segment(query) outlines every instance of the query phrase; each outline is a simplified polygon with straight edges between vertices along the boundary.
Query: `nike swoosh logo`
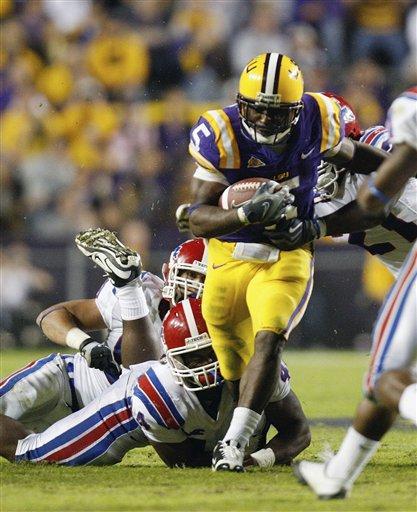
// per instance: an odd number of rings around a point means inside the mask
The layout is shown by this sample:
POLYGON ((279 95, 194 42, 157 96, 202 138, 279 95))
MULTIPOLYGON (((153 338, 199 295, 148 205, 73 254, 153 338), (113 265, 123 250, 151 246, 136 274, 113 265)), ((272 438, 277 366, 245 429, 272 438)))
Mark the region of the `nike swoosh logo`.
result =
POLYGON ((217 269, 226 265, 228 263, 226 263, 218 265, 212 264, 212 268, 215 269, 217 269))
POLYGON ((298 225, 294 227, 290 227, 288 231, 292 234, 293 233, 300 229, 300 228, 302 225, 303 224, 298 224, 298 225))
POLYGON ((301 159, 306 159, 314 150, 314 149, 313 147, 310 151, 304 154, 305 153, 301 153, 301 159))

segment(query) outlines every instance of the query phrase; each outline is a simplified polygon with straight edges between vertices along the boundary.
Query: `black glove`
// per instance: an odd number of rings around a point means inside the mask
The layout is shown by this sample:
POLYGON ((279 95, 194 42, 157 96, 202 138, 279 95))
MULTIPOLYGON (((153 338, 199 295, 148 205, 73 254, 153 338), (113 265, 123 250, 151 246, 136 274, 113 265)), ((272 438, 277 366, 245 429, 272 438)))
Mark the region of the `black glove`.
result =
POLYGON ((259 224, 268 225, 276 223, 282 218, 285 213, 286 207, 294 201, 294 196, 289 193, 288 187, 284 187, 276 192, 273 192, 273 187, 264 182, 249 201, 238 209, 238 215, 243 224, 259 224))
POLYGON ((176 224, 179 231, 180 232, 185 232, 190 230, 189 223, 189 208, 192 204, 186 203, 178 206, 178 207, 175 214, 176 220, 176 224))
POLYGON ((120 372, 112 357, 112 353, 109 347, 103 343, 99 343, 88 337, 80 346, 79 350, 81 354, 86 360, 89 367, 98 369, 112 374, 116 376, 120 375, 120 372))
POLYGON ((308 243, 325 235, 325 225, 324 221, 318 219, 308 220, 292 219, 287 221, 281 221, 274 230, 265 230, 264 233, 269 239, 272 245, 273 245, 279 249, 287 251, 299 248, 308 243))

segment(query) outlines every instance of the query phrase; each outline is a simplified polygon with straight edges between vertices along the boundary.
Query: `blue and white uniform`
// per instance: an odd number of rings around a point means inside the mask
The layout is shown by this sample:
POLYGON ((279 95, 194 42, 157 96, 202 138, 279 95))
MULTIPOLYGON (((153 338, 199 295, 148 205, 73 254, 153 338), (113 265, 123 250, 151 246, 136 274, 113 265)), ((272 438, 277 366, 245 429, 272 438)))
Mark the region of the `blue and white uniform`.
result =
MULTIPOLYGON (((83 465, 106 465, 118 463, 129 450, 146 446, 149 442, 160 443, 179 443, 189 438, 205 441, 205 449, 210 452, 217 441, 223 437, 228 427, 233 413, 234 403, 226 385, 221 390, 221 398, 217 413, 212 417, 205 411, 198 399, 198 393, 186 390, 176 382, 169 366, 159 362, 151 361, 134 367, 87 406, 54 424, 44 432, 30 435, 18 442, 15 457, 16 462, 26 461, 33 462, 47 462, 70 466, 83 465)), ((290 390, 289 373, 285 365, 282 365, 280 379, 271 401, 278 401, 286 397, 290 390)), ((258 450, 264 441, 269 424, 263 416, 257 430, 252 437, 249 448, 250 452, 258 450)))
MULTIPOLYGON (((234 403, 228 386, 222 385, 220 402, 215 416, 210 416, 203 407, 198 399, 200 392, 191 392, 176 383, 168 365, 160 364, 152 367, 144 374, 139 377, 137 385, 133 390, 132 403, 132 413, 142 427, 143 432, 150 442, 163 443, 180 443, 189 438, 205 442, 205 451, 211 452, 218 441, 222 439, 226 433, 232 418, 234 407, 234 403)), ((270 402, 283 400, 290 391, 290 378, 288 368, 282 362, 280 377, 270 402)), ((264 414, 249 442, 248 452, 251 453, 259 449, 269 425, 264 414)))
MULTIPOLYGON (((371 356, 371 362, 365 384, 367 393, 371 394, 377 380, 385 371, 407 368, 416 371, 417 354, 417 242, 416 241, 402 267, 397 280, 384 303, 374 328, 371 356)), ((387 123, 393 144, 406 144, 417 151, 417 87, 413 87, 398 97, 389 108, 387 123)))
MULTIPOLYGON (((88 366, 87 362, 79 353, 72 355, 64 355, 53 353, 46 357, 35 361, 5 378, 0 384, 0 412, 21 422, 28 428, 36 432, 41 432, 58 420, 85 406, 97 397, 115 381, 114 376, 88 366)), ((116 363, 121 363, 122 320, 119 303, 113 286, 110 281, 106 281, 97 294, 96 303, 108 331, 106 343, 111 349, 116 363)), ((161 320, 158 313, 159 304, 162 298, 163 280, 148 272, 142 272, 143 287, 151 318, 159 333, 161 326, 161 320)))
MULTIPOLYGON (((391 204, 389 214, 385 220, 379 225, 364 231, 349 234, 348 243, 360 246, 373 255, 377 256, 396 278, 417 237, 417 179, 411 178, 398 198, 391 204)), ((356 200, 358 190, 367 177, 360 174, 348 174, 344 183, 341 194, 331 200, 316 203, 315 212, 318 217, 325 217, 341 209, 356 200)), ((391 151, 391 144, 389 131, 382 126, 375 126, 365 131, 360 141, 380 148, 386 151, 391 151)))

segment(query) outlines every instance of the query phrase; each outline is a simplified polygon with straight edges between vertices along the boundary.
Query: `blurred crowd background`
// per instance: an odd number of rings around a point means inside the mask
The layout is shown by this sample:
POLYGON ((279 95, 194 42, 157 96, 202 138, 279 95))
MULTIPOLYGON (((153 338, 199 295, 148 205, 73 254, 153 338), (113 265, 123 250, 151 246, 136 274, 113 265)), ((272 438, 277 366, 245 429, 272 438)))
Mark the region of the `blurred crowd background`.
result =
MULTIPOLYGON (((386 111, 393 98, 405 87, 417 81, 417 3, 406 0, 0 0, 1 35, 0 58, 1 157, 0 217, 2 238, 2 302, 1 329, 4 346, 34 345, 42 341, 33 320, 40 309, 59 300, 93 296, 101 278, 73 248, 74 233, 96 225, 117 231, 124 242, 141 252, 147 268, 157 273, 175 245, 184 240, 175 227, 174 214, 177 205, 188 200, 190 179, 195 166, 187 151, 189 130, 202 111, 234 102, 238 77, 245 63, 260 52, 273 51, 290 54, 303 70, 307 91, 333 91, 343 95, 353 106, 364 128, 384 122, 386 111)), ((362 278, 363 255, 350 247, 324 245, 318 258, 317 287, 309 312, 296 337, 295 344, 360 344, 373 319, 373 313, 385 290, 384 277, 372 267, 362 278)))

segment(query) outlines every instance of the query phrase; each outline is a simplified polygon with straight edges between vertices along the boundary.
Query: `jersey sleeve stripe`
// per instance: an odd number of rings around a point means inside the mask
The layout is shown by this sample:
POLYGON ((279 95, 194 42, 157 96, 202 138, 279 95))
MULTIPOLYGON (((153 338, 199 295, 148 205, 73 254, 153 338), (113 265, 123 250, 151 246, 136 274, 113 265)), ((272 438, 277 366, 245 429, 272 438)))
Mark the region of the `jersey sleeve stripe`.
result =
POLYGON ((142 385, 139 381, 137 385, 134 389, 133 394, 141 401, 148 411, 149 413, 160 426, 166 427, 166 425, 163 420, 163 419, 154 405, 144 392, 137 386, 142 385))
MULTIPOLYGON (((141 376, 138 380, 138 384, 143 394, 147 397, 149 401, 152 405, 154 409, 163 421, 163 426, 169 429, 172 428, 177 430, 180 426, 166 404, 158 391, 155 387, 150 379, 147 373, 141 376)), ((149 412, 151 410, 148 408, 149 412)))
POLYGON ((341 127, 341 111, 335 100, 327 97, 319 93, 307 93, 315 99, 319 107, 321 119, 322 133, 322 137, 320 151, 322 153, 336 146, 342 138, 341 127))
POLYGON ((215 168, 211 162, 201 155, 197 149, 191 141, 188 148, 191 155, 196 161, 199 165, 207 169, 211 170, 215 170, 215 168))
POLYGON ((213 110, 207 112, 202 116, 207 120, 214 131, 216 138, 216 142, 220 156, 219 168, 238 168, 239 160, 239 153, 229 118, 227 116, 222 110, 213 110))
POLYGON ((222 110, 218 111, 220 116, 224 121, 228 137, 231 142, 231 150, 233 157, 233 168, 240 168, 241 164, 240 156, 240 152, 237 143, 230 120, 226 113, 222 110))
POLYGON ((150 368, 147 373, 150 380, 161 397, 179 426, 183 425, 185 421, 181 414, 164 387, 158 378, 153 368, 150 368))
POLYGON ((218 124, 212 114, 212 113, 216 111, 210 111, 203 114, 202 116, 210 125, 214 132, 215 136, 215 142, 219 151, 220 158, 219 163, 219 167, 223 168, 223 167, 227 168, 227 154, 223 144, 223 141, 221 135, 221 130, 218 124))

